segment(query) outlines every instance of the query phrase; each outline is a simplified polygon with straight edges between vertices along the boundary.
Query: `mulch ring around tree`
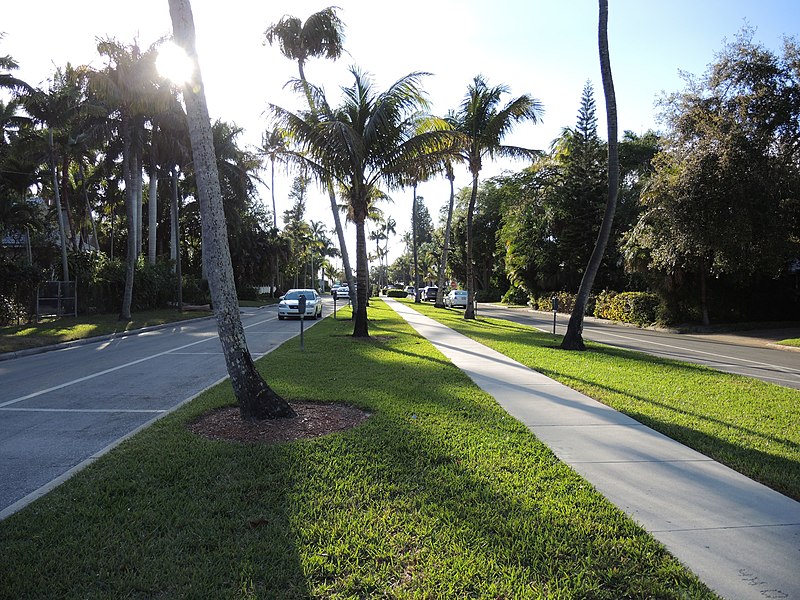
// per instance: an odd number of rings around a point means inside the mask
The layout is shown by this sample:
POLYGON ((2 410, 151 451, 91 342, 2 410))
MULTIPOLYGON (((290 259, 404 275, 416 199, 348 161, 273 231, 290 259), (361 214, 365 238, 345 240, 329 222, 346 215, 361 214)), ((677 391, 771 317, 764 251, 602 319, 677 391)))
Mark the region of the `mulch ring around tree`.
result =
POLYGON ((235 406, 225 407, 208 412, 187 425, 191 432, 209 439, 243 443, 257 443, 268 444, 313 438, 349 429, 365 421, 372 414, 360 409, 342 404, 327 404, 308 402, 291 402, 290 404, 296 413, 297 417, 258 421, 246 421, 241 418, 239 408, 235 406))

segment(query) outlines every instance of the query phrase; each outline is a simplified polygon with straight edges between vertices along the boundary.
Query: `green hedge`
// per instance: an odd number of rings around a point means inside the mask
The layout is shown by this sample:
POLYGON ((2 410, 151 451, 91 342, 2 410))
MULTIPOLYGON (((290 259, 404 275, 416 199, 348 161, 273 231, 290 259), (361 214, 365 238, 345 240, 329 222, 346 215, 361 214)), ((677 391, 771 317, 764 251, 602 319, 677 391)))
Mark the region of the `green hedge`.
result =
POLYGON ((594 317, 646 326, 657 322, 657 313, 660 302, 657 295, 647 292, 624 292, 618 293, 611 291, 603 291, 597 297, 594 312, 594 317))
POLYGON ((385 291, 385 296, 392 298, 406 298, 407 294, 405 290, 399 289, 389 289, 385 291))
MULTIPOLYGON (((564 291, 558 291, 531 297, 529 301, 530 306, 535 310, 546 311, 552 311, 552 297, 555 296, 558 300, 558 312, 567 314, 571 313, 575 305, 576 298, 576 294, 564 291)), ((595 297, 590 294, 585 314, 592 314, 594 307, 595 297)))

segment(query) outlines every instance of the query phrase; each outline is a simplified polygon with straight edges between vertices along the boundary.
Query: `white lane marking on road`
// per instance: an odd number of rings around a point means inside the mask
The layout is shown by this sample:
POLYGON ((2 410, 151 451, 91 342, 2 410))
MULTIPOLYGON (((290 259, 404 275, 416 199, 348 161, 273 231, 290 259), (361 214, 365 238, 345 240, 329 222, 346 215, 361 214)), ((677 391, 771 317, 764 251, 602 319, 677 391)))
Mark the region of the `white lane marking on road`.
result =
POLYGON ((158 414, 166 412, 167 409, 71 409, 49 408, 0 408, 0 412, 40 412, 63 413, 135 413, 158 414))
MULTIPOLYGON (((216 332, 213 336, 181 346, 123 364, 79 378, 17 398, 1 403, 0 404, 0 409, 54 391, 61 389, 132 366, 172 353, 178 353, 182 350, 199 344, 218 339, 216 332)), ((275 316, 257 322, 242 328, 247 329, 260 325, 269 321, 275 320, 275 316)), ((210 354, 221 354, 219 353, 207 353, 210 354)))
POLYGON ((216 339, 216 336, 200 340, 172 349, 164 351, 107 369, 42 390, 2 403, 0 407, 1 408, 54 391, 61 389, 132 366, 151 360, 170 353, 174 351, 180 350, 216 339))

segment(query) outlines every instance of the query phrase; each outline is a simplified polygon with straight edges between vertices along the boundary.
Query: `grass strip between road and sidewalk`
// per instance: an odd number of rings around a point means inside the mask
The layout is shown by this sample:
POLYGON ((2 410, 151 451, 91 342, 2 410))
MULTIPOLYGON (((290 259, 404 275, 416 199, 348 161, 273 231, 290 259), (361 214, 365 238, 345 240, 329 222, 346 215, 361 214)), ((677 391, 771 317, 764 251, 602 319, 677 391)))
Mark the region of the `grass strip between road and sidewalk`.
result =
POLYGON ((796 500, 800 497, 800 391, 742 376, 724 373, 710 368, 589 342, 587 352, 569 352, 558 349, 562 338, 521 324, 478 316, 478 320, 464 320, 462 310, 438 309, 429 304, 415 304, 410 300, 402 300, 426 315, 479 342, 533 369, 634 418, 640 422, 796 500))
POLYGON ((782 340, 776 343, 787 346, 796 347, 800 348, 800 338, 791 338, 789 339, 782 340))
POLYGON ((190 433, 185 425, 210 410, 234 402, 229 382, 215 387, 119 446, 46 496, 0 523, 0 591, 7 598, 225 597, 230 598, 598 598, 712 598, 716 597, 647 533, 606 500, 413 330, 382 301, 370 306, 370 340, 354 340, 347 308, 306 331, 304 352, 293 339, 258 361, 258 368, 276 391, 291 401, 344 402, 367 410, 373 415, 356 429, 315 439, 274 445, 242 444, 208 440, 190 433))

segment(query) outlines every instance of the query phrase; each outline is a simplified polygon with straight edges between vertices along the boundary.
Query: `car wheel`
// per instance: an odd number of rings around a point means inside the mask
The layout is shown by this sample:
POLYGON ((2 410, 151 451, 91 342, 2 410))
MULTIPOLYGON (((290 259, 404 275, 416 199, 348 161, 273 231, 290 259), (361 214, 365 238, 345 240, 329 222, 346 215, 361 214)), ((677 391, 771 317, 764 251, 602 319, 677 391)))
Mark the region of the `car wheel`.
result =
POLYGON ((280 320, 284 320, 285 317, 281 315, 278 315, 278 319, 280 320))

